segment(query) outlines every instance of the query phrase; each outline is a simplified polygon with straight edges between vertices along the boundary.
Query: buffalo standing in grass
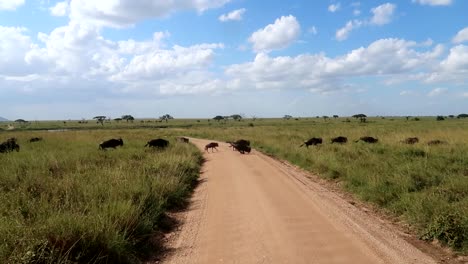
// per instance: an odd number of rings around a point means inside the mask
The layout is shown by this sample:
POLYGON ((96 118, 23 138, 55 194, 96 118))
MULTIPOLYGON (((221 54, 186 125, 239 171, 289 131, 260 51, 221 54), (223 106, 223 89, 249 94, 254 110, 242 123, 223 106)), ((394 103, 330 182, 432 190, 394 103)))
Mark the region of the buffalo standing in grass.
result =
POLYGON ((158 138, 159 139, 155 139, 148 141, 145 147, 160 148, 162 149, 167 147, 169 145, 169 141, 168 141, 164 139, 158 138))
POLYGON ((20 147, 17 143, 17 139, 15 138, 11 138, 0 144, 0 153, 6 153, 11 152, 14 150, 18 151, 19 153, 20 147))
POLYGON ((40 137, 34 137, 29 140, 30 143, 42 141, 42 138, 40 137))
POLYGON ((377 140, 379 139, 368 136, 365 136, 363 137, 362 137, 358 140, 354 141, 357 142, 362 141, 368 143, 376 143, 379 141, 377 140))
POLYGON ((446 141, 438 140, 432 140, 430 141, 426 144, 431 145, 443 145, 448 143, 446 141))
POLYGON ((337 143, 342 144, 347 143, 348 140, 347 137, 341 136, 337 136, 339 137, 332 138, 331 141, 332 145, 333 143, 337 143))
POLYGON ((213 153, 215 148, 218 152, 217 146, 218 148, 219 144, 215 142, 212 142, 208 144, 205 147, 205 151, 209 152, 210 147, 212 150, 213 153))
POLYGON ((314 138, 316 137, 312 138, 307 141, 306 141, 301 145, 299 146, 301 147, 305 145, 307 148, 311 145, 315 146, 316 145, 322 144, 323 141, 322 138, 314 138))
POLYGON ((112 139, 105 141, 101 142, 99 145, 99 149, 104 150, 106 150, 108 148, 114 148, 114 149, 119 146, 123 146, 124 144, 122 139, 120 138, 118 139, 112 139))
POLYGON ((402 143, 409 144, 415 144, 419 142, 419 139, 416 137, 409 137, 411 138, 407 138, 403 141, 402 142, 402 143))

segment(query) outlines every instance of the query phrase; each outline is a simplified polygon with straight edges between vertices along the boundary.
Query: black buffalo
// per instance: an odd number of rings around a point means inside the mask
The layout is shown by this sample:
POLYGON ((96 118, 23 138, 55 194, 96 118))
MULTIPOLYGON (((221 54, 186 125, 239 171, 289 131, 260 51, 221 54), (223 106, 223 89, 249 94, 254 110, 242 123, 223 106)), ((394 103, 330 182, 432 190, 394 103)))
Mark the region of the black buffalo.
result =
POLYGON ((120 138, 118 139, 111 139, 100 143, 99 145, 99 149, 106 150, 108 148, 114 148, 114 149, 119 146, 123 146, 124 144, 122 139, 120 138))
POLYGON ((29 142, 33 143, 34 142, 42 141, 42 138, 40 137, 34 137, 30 139, 29 142))
POLYGON ((245 154, 246 152, 249 153, 251 152, 251 147, 246 145, 239 145, 234 148, 242 154, 245 154))
POLYGON ((211 147, 212 151, 213 153, 215 148, 218 152, 217 146, 218 148, 219 144, 215 142, 212 142, 208 144, 205 147, 205 151, 210 152, 208 151, 211 147))
POLYGON ((416 137, 409 137, 411 138, 407 138, 403 141, 402 142, 402 143, 409 144, 415 144, 419 142, 419 139, 416 137))
POLYGON ((347 137, 341 136, 337 136, 339 137, 332 138, 331 141, 332 145, 334 143, 338 143, 342 144, 347 143, 348 140, 347 137))
POLYGON ((12 151, 15 150, 19 153, 20 147, 17 143, 17 139, 15 138, 11 138, 0 144, 0 153, 7 153, 12 151))
POLYGON ((250 141, 248 140, 241 139, 236 141, 233 143, 237 145, 250 146, 250 141))
POLYGON ((158 138, 159 139, 155 139, 148 141, 146 145, 144 146, 146 147, 161 148, 165 148, 169 145, 169 141, 168 141, 164 139, 158 138))
POLYGON ((237 146, 250 146, 250 141, 248 140, 243 139, 239 139, 239 140, 233 142, 231 141, 226 142, 230 144, 231 145, 229 146, 233 148, 233 150, 237 150, 235 148, 237 146))
POLYGON ((361 137, 358 141, 357 139, 355 142, 362 141, 368 143, 376 143, 379 141, 377 140, 379 139, 368 136, 363 136, 365 137, 361 137))
POLYGON ((307 148, 311 145, 317 145, 322 144, 323 141, 322 138, 316 138, 314 137, 312 138, 307 141, 306 141, 301 145, 299 146, 301 147, 305 145, 307 148))
POLYGON ((245 152, 250 153, 251 151, 250 142, 249 140, 241 139, 234 142, 229 142, 231 148, 232 146, 233 150, 238 151, 243 154, 247 153, 245 152))

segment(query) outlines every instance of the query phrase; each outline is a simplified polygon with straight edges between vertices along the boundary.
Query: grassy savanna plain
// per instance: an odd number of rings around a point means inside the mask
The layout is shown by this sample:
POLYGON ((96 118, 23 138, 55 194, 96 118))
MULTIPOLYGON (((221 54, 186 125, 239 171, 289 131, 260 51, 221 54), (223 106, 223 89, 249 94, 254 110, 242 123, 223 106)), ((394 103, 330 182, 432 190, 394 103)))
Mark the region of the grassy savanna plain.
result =
POLYGON ((17 137, 21 147, 21 151, 0 155, 0 263, 137 263, 160 248, 161 232, 170 227, 165 212, 183 206, 198 177, 202 156, 192 144, 178 143, 168 131, 116 129, 112 130, 89 130, 58 132, 36 131, 17 131, 5 133, 0 132, 1 141, 13 136, 17 137), (98 150, 98 142, 117 137, 123 137, 124 147, 105 151, 98 150), (171 142, 166 150, 150 150, 143 147, 148 139, 163 137, 171 142), (43 141, 32 143, 27 142, 30 137, 42 137, 43 141))
MULTIPOLYGON (((78 254, 72 250, 65 251, 58 240, 49 238, 50 231, 58 232, 60 238, 72 238, 66 241, 80 241, 79 250, 107 249, 98 256, 110 256, 123 262, 127 261, 126 256, 136 256, 135 249, 144 239, 129 245, 119 241, 122 228, 118 223, 135 228, 124 221, 115 219, 133 219, 138 213, 126 208, 133 202, 131 190, 142 188, 142 192, 149 196, 154 195, 165 203, 154 212, 156 216, 161 215, 161 208, 167 208, 167 198, 180 189, 164 188, 165 177, 152 178, 154 171, 143 168, 169 168, 168 179, 187 186, 184 179, 194 180, 200 156, 192 146, 173 143, 166 153, 146 152, 141 148, 146 139, 158 137, 172 138, 182 135, 224 141, 242 138, 250 140, 255 148, 265 153, 288 161, 335 183, 361 200, 378 206, 385 212, 406 222, 424 239, 440 241, 458 252, 468 253, 468 119, 447 119, 443 121, 436 121, 435 117, 420 117, 419 121, 388 117, 384 118, 369 118, 366 124, 352 118, 347 123, 345 118, 329 119, 311 118, 289 119, 264 119, 220 122, 204 119, 141 122, 141 120, 100 125, 93 120, 86 124, 79 124, 75 121, 59 122, 35 122, 17 127, 15 131, 1 132, 1 140, 14 136, 20 138, 21 152, 0 156, 1 170, 2 197, 8 206, 3 205, 1 231, 12 241, 23 241, 23 246, 14 247, 10 244, 2 249, 3 256, 27 257, 50 243, 61 250, 61 254, 78 254), (103 152, 97 151, 97 143, 104 138, 122 136, 127 143, 122 150, 103 152), (307 148, 298 146, 311 137, 323 137, 324 145, 307 148), (102 193, 98 186, 116 200, 115 205, 104 205, 100 201, 102 193), (360 136, 373 136, 379 139, 378 144, 354 143, 360 136), (337 136, 347 136, 350 142, 342 145, 331 144, 330 139, 337 136), (62 202, 66 185, 60 181, 73 183, 81 188, 66 188, 80 191, 65 191, 69 204, 62 202), (32 136, 43 136, 45 140, 37 145, 26 143, 25 139, 32 136), (407 145, 400 142, 408 137, 418 137, 421 141, 414 145, 407 145), (37 213, 22 212, 31 200, 40 204, 32 206, 37 213), (444 145, 428 146, 427 142, 436 139, 447 141, 444 145), (63 171, 58 178, 53 172, 56 162, 63 171), (121 183, 125 188, 112 194, 108 192, 121 183), (146 185, 149 177, 158 188, 149 189, 146 185), (62 133, 33 130, 71 129, 62 133), (30 186, 38 185, 41 191, 32 192, 30 186), (95 243, 100 240, 105 241, 105 246, 95 243), (32 237, 38 240, 35 244, 29 242, 32 237), (97 195, 85 200, 86 195, 97 195), (87 229, 94 225, 93 233, 87 229), (100 185, 95 181, 104 178, 100 185), (178 178, 170 175, 183 175, 178 178)), ((182 187, 182 194, 174 197, 184 197, 187 187, 182 187)), ((145 208, 148 204, 137 203, 137 208, 145 208)), ((123 231, 124 237, 136 232, 123 231)), ((3 123, 2 128, 7 129, 7 123, 3 123)))

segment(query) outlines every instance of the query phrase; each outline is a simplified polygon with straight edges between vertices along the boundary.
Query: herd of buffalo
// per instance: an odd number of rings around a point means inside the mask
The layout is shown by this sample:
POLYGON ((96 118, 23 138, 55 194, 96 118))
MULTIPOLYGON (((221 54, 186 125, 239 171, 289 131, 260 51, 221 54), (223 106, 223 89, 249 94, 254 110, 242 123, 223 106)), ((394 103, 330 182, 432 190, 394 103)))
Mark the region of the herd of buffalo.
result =
MULTIPOLYGON (((4 142, 0 144, 0 153, 6 153, 10 152, 15 151, 19 152, 20 148, 19 144, 17 143, 17 139, 13 137, 8 139, 4 142)), ((125 145, 121 137, 120 139, 112 139, 101 142, 98 147, 101 150, 105 150, 109 148, 114 148, 125 145)), ((169 141, 159 138, 148 141, 145 147, 160 148, 165 148, 169 145, 169 141)), ((38 137, 34 137, 28 140, 31 143, 42 141, 42 138, 38 137)), ((178 137, 177 139, 182 142, 188 143, 189 139, 185 137, 178 137)))
MULTIPOLYGON (((103 142, 99 144, 99 149, 104 150, 108 149, 109 148, 113 148, 115 149, 116 147, 123 146, 124 143, 121 137, 118 139, 111 139, 103 142)), ((157 139, 153 139, 147 142, 147 143, 144 147, 158 148, 161 149, 168 147, 169 143, 169 141, 164 139, 159 138, 157 139)), ((177 139, 182 142, 187 143, 189 142, 189 139, 185 137, 178 137, 177 139)))
MULTIPOLYGON (((233 150, 238 151, 243 154, 251 152, 250 141, 242 139, 239 140, 227 142, 233 150)), ((0 144, 0 153, 6 153, 14 151, 19 152, 20 148, 16 138, 10 138, 0 144)), ((125 145, 122 138, 112 139, 99 143, 99 149, 104 150, 110 148, 114 148, 125 145)), ((169 141, 164 139, 159 138, 148 141, 145 147, 164 149, 169 145, 169 141)), ((323 139, 321 138, 313 137, 303 143, 300 147, 305 145, 306 147, 319 145, 323 143, 323 139)), ((379 139, 369 136, 358 138, 355 142, 377 143, 379 139)), ((341 136, 331 138, 331 143, 346 144, 348 141, 347 137, 341 136)), ((410 137, 400 142, 402 143, 407 144, 415 144, 419 142, 418 137, 410 137)), ((218 143, 212 142, 205 146, 205 151, 209 152, 209 149, 217 151, 218 143)), ((429 145, 434 145, 447 144, 447 142, 439 140, 432 140, 426 143, 429 145)), ((39 137, 34 137, 29 140, 30 143, 41 141, 43 139, 39 137)), ((185 137, 179 137, 176 139, 181 142, 188 143, 189 139, 185 137)))
MULTIPOLYGON (((315 145, 319 145, 323 143, 323 139, 314 137, 304 142, 300 147, 304 146, 308 147, 312 145, 315 146, 315 145)), ((368 143, 377 143, 379 139, 372 137, 368 136, 364 136, 355 141, 356 143, 360 141, 368 143)), ((348 141, 347 137, 342 136, 338 136, 331 139, 331 144, 335 143, 344 144, 348 142, 348 141)), ((415 137, 409 137, 402 141, 401 142, 401 143, 408 144, 415 144, 419 142, 419 138, 415 137)), ((434 145, 447 144, 447 142, 439 140, 432 140, 427 142, 428 145, 434 145)))

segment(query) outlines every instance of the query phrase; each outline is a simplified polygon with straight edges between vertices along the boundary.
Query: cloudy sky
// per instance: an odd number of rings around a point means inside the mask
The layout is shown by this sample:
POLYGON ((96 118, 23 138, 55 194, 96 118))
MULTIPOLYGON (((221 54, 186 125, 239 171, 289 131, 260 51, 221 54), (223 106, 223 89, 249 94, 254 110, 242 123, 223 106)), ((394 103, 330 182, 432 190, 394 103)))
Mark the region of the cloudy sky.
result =
POLYGON ((279 116, 351 115, 360 112, 372 115, 417 115, 456 114, 468 111, 468 0, 396 0, 392 1, 300 0, 283 1, 231 0, 76 0, 63 1, 43 0, 0 0, 0 116, 12 119, 77 119, 103 115, 114 117, 129 114, 139 117, 158 117, 167 112, 177 118, 209 117, 239 113, 248 116, 270 117, 279 116))

